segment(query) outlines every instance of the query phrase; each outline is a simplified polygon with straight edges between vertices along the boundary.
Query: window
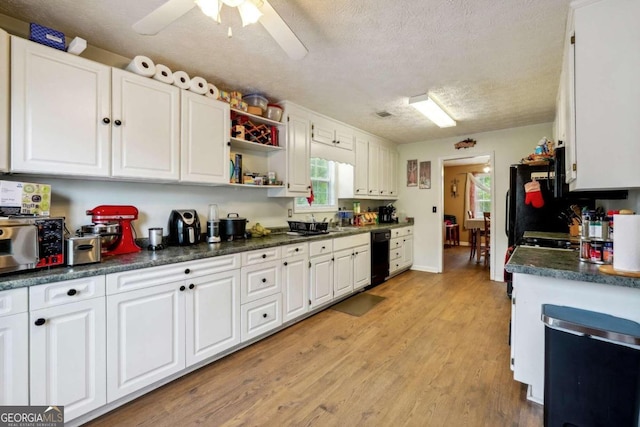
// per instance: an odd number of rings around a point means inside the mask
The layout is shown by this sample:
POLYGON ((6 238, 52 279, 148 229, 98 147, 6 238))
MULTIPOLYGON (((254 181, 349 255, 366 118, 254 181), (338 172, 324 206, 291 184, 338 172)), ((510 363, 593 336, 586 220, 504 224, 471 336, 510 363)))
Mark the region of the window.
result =
MULTIPOLYGON (((476 185, 475 184, 474 205, 474 217, 482 217, 482 212, 491 212, 491 196, 490 192, 485 191, 476 185)), ((491 188, 491 174, 475 174, 476 179, 482 183, 486 188, 491 188)))
POLYGON ((336 181, 337 181, 336 167, 335 162, 319 158, 311 158, 310 163, 310 168, 311 184, 313 189, 314 199, 310 207, 306 197, 299 197, 295 199, 294 208, 295 212, 324 211, 337 211, 336 181))

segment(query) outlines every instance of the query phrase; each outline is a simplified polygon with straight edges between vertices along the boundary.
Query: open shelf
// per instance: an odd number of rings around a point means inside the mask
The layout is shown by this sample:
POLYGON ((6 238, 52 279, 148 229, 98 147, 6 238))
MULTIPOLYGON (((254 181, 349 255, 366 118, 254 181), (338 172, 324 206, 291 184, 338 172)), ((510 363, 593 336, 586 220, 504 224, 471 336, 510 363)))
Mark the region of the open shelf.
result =
POLYGON ((230 139, 232 149, 233 148, 238 149, 242 149, 256 151, 266 152, 283 150, 283 147, 257 143, 236 138, 232 137, 230 139))
POLYGON ((227 185, 235 187, 254 188, 262 188, 266 189, 273 188, 282 188, 285 186, 281 185, 262 185, 244 184, 230 183, 227 185))
POLYGON ((284 124, 284 123, 265 118, 264 117, 251 114, 244 111, 232 108, 231 111, 250 118, 256 122, 259 123, 275 126, 279 126, 284 124))

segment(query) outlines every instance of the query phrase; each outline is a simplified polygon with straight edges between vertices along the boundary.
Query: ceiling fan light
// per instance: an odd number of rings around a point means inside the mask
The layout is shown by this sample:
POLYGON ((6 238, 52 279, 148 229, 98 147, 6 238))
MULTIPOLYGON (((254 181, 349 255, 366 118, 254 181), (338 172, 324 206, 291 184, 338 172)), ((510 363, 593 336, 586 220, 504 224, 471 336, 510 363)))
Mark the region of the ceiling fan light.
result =
POLYGON ((221 5, 218 0, 195 0, 195 3, 199 6, 201 10, 205 15, 210 17, 220 23, 220 11, 221 5))
POLYGON ((438 126, 442 128, 456 126, 456 121, 451 118, 430 96, 425 94, 409 98, 409 104, 415 108, 438 126))
POLYGON ((245 0, 222 0, 223 3, 230 7, 236 7, 245 2, 247 1, 245 0))
POLYGON ((258 22, 258 21, 263 14, 253 2, 249 0, 247 0, 242 3, 238 5, 238 10, 241 16, 243 26, 244 26, 258 22))

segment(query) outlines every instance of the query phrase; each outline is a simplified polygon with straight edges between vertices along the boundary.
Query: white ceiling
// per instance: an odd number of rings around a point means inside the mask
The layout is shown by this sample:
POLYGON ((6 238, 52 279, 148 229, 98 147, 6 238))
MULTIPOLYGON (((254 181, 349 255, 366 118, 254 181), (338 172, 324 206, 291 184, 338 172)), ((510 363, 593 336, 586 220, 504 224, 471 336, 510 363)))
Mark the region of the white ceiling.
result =
POLYGON ((3 0, 0 4, 0 13, 28 22, 34 22, 85 38, 89 44, 129 57, 142 54, 175 70, 182 69, 193 75, 200 75, 222 89, 264 93, 272 101, 289 100, 398 143, 406 143, 453 136, 463 137, 474 133, 553 121, 559 78, 566 18, 571 0, 269 0, 309 50, 309 54, 299 62, 289 59, 260 24, 242 28, 237 10, 224 7, 220 26, 195 8, 154 36, 137 35, 130 26, 166 0, 3 0), (440 129, 408 105, 408 97, 428 92, 433 93, 459 123, 455 128, 440 129), (394 116, 380 119, 375 113, 384 109, 394 116), (233 38, 226 37, 228 25, 233 29, 233 38))

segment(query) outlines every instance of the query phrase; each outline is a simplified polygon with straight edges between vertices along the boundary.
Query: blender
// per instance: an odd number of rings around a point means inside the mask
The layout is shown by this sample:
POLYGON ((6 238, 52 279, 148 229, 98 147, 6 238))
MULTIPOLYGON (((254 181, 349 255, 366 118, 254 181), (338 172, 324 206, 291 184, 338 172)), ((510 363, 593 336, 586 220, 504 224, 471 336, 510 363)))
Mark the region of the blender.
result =
POLYGON ((210 204, 207 224, 207 243, 219 243, 221 240, 219 231, 220 229, 220 222, 218 210, 218 206, 215 204, 210 204))

